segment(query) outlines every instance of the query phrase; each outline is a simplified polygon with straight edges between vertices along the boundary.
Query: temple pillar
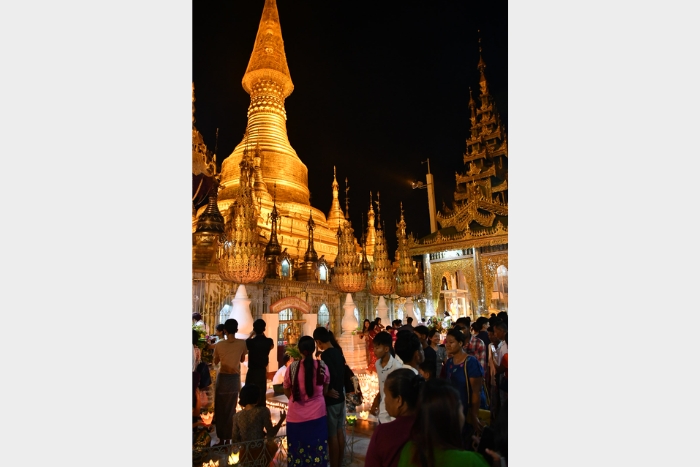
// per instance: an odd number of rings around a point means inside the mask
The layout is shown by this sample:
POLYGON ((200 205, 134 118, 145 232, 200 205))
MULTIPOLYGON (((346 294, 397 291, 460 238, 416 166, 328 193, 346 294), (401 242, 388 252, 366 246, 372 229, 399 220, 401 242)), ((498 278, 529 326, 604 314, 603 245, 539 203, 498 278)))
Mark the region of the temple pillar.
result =
POLYGON ((424 277, 424 288, 426 300, 426 310, 425 315, 426 319, 436 315, 435 310, 435 304, 433 301, 432 276, 431 266, 430 259, 430 254, 427 253, 423 255, 424 277))
POLYGON ((312 335, 317 326, 318 320, 318 315, 314 313, 306 313, 301 317, 306 321, 302 325, 302 335, 314 336, 312 335))
POLYGON ((480 247, 474 247, 473 250, 474 269, 476 285, 476 305, 477 309, 475 311, 477 317, 487 314, 485 299, 485 294, 483 276, 483 269, 480 250, 480 247))
POLYGON ((383 295, 379 297, 379 302, 377 306, 378 317, 381 318, 383 324, 387 327, 390 322, 390 320, 387 312, 389 308, 386 304, 386 302, 383 295))

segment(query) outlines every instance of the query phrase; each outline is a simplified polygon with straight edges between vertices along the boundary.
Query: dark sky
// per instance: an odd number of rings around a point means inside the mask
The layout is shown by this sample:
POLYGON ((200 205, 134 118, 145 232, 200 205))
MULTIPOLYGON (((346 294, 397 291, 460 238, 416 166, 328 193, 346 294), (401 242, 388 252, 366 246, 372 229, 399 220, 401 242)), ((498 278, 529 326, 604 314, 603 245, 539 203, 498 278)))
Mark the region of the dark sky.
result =
MULTIPOLYGON (((381 192, 382 212, 391 259, 396 248, 395 224, 399 218, 399 202, 403 200, 407 229, 419 238, 430 233, 427 190, 411 190, 410 180, 425 180, 426 166, 420 163, 428 157, 435 182, 436 207, 439 211, 443 201, 451 206, 455 184, 455 172, 464 173, 462 158, 469 129, 469 86, 478 98, 478 39, 480 30, 488 84, 507 131, 507 1, 430 0, 426 1, 359 1, 277 0, 284 43, 294 91, 286 100, 287 128, 291 145, 308 168, 311 204, 327 214, 330 207, 333 166, 337 167, 343 209, 345 177, 349 179, 350 216, 359 240, 361 216, 368 208, 370 191, 381 192)), ((240 85, 251 53, 265 0, 193 1, 193 79, 195 86, 196 125, 213 151, 217 126, 219 130, 217 165, 234 150, 245 132, 250 97, 240 85)))

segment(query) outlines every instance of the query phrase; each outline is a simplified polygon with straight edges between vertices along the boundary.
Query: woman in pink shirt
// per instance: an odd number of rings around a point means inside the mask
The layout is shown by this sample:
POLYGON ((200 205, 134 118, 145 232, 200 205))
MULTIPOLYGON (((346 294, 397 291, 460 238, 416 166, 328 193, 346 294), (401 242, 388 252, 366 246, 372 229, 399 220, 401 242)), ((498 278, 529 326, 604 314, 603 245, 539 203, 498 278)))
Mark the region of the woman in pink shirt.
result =
POLYGON ((315 349, 314 339, 309 336, 302 336, 298 343, 298 349, 304 359, 292 363, 285 375, 283 385, 285 394, 289 399, 287 418, 288 465, 319 466, 326 466, 328 462, 328 432, 324 396, 327 392, 330 379, 329 371, 324 362, 313 358, 315 349))

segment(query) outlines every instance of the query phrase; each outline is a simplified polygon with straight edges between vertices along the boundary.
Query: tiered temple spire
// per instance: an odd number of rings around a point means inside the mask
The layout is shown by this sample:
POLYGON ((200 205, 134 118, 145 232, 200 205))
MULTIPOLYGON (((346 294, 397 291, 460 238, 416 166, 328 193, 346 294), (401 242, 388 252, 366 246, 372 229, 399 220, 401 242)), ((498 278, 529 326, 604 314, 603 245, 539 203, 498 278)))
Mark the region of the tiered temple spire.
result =
POLYGON ((507 229, 508 200, 507 196, 508 184, 508 161, 506 132, 499 115, 493 98, 490 94, 485 73, 486 64, 481 53, 481 44, 479 39, 479 48, 480 58, 477 66, 480 76, 480 106, 477 110, 470 88, 470 98, 469 102, 471 129, 466 143, 467 149, 463 157, 466 173, 456 175, 455 208, 451 213, 438 213, 437 220, 443 228, 453 226, 459 231, 467 231, 472 235, 489 235, 499 224, 507 229))
POLYGON ((240 181, 238 187, 238 195, 229 208, 228 217, 225 227, 225 237, 219 248, 219 274, 224 280, 244 284, 258 282, 265 276, 266 268, 266 261, 263 247, 260 241, 259 228, 257 224, 259 212, 253 196, 254 163, 251 155, 247 149, 240 163, 240 181))
POLYGON ((400 221, 397 225, 397 230, 398 246, 396 256, 399 264, 396 273, 396 294, 402 297, 413 297, 423 292, 423 280, 419 279, 418 270, 414 265, 411 257, 409 253, 408 242, 406 231, 406 225, 403 213, 402 202, 401 204, 401 212, 400 221))
POLYGON ((329 226, 333 226, 339 223, 345 219, 345 216, 339 202, 339 185, 336 178, 336 168, 334 165, 334 176, 332 186, 332 204, 329 212, 327 217, 327 221, 329 226))
POLYGON ((377 192, 377 206, 378 226, 376 230, 376 242, 374 248, 373 263, 371 272, 369 274, 369 293, 376 296, 388 295, 394 292, 396 284, 392 268, 392 263, 388 255, 384 230, 381 224, 380 209, 379 192, 377 192))
MULTIPOLYGON (((345 219, 341 230, 339 226, 339 250, 335 260, 335 265, 332 278, 332 284, 340 291, 344 293, 351 293, 365 289, 367 274, 362 267, 361 261, 356 251, 356 241, 350 219, 345 219)), ((346 217, 348 217, 348 200, 347 193, 349 190, 346 177, 346 217)))

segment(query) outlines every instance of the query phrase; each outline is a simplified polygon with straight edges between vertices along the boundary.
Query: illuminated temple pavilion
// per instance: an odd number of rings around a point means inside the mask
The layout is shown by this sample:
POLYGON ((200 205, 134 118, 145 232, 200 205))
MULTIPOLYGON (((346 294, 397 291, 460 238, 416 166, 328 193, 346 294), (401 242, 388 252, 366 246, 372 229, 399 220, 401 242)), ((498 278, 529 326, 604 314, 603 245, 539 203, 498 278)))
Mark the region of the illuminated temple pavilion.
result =
POLYGON ((453 317, 464 316, 476 317, 508 309, 508 153, 506 131, 501 121, 493 98, 490 94, 485 73, 486 64, 481 56, 477 66, 480 74, 480 106, 477 107, 470 90, 470 132, 463 157, 465 173, 455 174, 456 186, 452 208, 443 205, 436 219, 441 228, 422 239, 409 241, 411 255, 423 255, 427 300, 433 304, 439 316, 447 309, 453 317))

